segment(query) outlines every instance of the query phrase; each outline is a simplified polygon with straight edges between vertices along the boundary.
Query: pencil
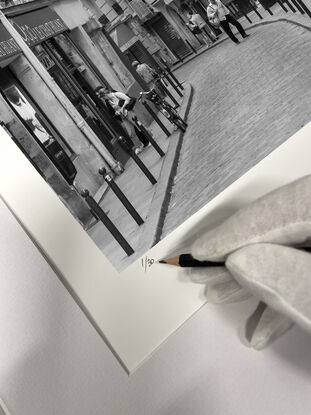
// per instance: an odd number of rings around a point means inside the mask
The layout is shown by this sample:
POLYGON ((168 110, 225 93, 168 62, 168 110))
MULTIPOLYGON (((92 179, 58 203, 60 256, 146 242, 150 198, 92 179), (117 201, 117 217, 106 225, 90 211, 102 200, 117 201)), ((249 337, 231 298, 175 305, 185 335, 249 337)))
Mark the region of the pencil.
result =
MULTIPOLYGON (((182 267, 213 267, 224 266, 225 264, 224 262, 202 261, 197 260, 192 257, 191 254, 182 254, 180 255, 172 258, 168 258, 163 260, 160 260, 159 263, 164 264, 172 265, 182 267)), ((291 247, 293 248, 306 251, 307 252, 311 252, 311 247, 291 247)))
POLYGON ((184 267, 209 267, 224 266, 224 262, 201 261, 199 261, 195 259, 190 255, 192 254, 182 254, 180 255, 172 258, 168 258, 164 260, 159 261, 159 263, 177 266, 184 267))

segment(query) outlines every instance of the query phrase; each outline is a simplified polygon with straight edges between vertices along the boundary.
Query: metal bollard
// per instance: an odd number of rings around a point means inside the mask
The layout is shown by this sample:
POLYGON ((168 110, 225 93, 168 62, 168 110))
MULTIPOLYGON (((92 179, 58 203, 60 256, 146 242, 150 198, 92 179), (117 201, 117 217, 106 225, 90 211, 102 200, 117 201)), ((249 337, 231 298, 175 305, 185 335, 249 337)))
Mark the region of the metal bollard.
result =
POLYGON ((166 94, 171 100, 175 106, 175 109, 179 107, 180 106, 176 99, 174 97, 167 88, 163 85, 162 85, 164 90, 166 94))
POLYGON ((184 90, 184 87, 182 85, 175 76, 172 72, 167 64, 166 60, 162 58, 161 59, 161 60, 163 63, 165 67, 166 71, 176 83, 181 90, 184 90))
POLYGON ((269 7, 264 5, 260 0, 259 2, 263 8, 264 10, 268 11, 268 12, 272 17, 273 13, 269 7))
POLYGON ((119 142, 123 149, 128 152, 138 166, 148 179, 153 185, 157 183, 157 181, 151 173, 146 166, 135 153, 133 150, 133 148, 124 137, 120 136, 119 138, 119 142))
POLYGON ((133 118, 138 129, 146 136, 148 140, 161 157, 163 157, 165 154, 149 132, 145 127, 137 118, 138 117, 133 117, 133 118))
POLYGON ((142 103, 146 109, 151 115, 163 131, 166 135, 168 138, 171 134, 156 114, 148 104, 146 101, 142 101, 142 103))
POLYGON ((302 8, 298 3, 296 0, 291 0, 293 4, 302 15, 306 14, 305 13, 305 12, 302 8))
MULTIPOLYGON (((247 14, 248 13, 244 13, 244 11, 242 9, 238 8, 238 11, 247 19, 249 23, 252 23, 252 21, 247 14)), ((228 7, 228 8, 232 14, 236 16, 237 19, 237 14, 235 10, 235 9, 232 4, 226 6, 228 7)))
POLYGON ((104 212, 92 196, 90 196, 88 189, 84 189, 80 194, 85 200, 89 207, 92 214, 101 221, 119 244, 121 246, 128 256, 132 255, 134 252, 133 248, 131 247, 119 231, 104 212))
POLYGON ((284 1, 289 8, 293 13, 296 13, 296 10, 293 6, 288 0, 284 0, 284 1))
POLYGON ((179 90, 177 86, 171 79, 168 75, 167 73, 164 73, 165 78, 170 84, 178 94, 181 97, 183 97, 183 95, 179 90))
POLYGON ((248 1, 248 3, 252 9, 262 21, 263 17, 262 16, 256 8, 251 1, 248 1))
POLYGON ((311 12, 310 10, 302 0, 297 0, 297 2, 300 6, 311 19, 311 12))
POLYGON ((243 16, 247 19, 249 23, 252 23, 252 21, 247 14, 248 13, 241 12, 243 16))
POLYGON ((134 207, 127 198, 113 179, 107 172, 105 168, 104 167, 100 169, 99 170, 99 174, 103 176, 104 179, 108 185, 118 198, 129 213, 133 218, 135 221, 139 226, 143 224, 144 222, 143 220, 134 207))
POLYGON ((287 13, 288 11, 286 7, 284 5, 282 1, 283 0, 277 0, 277 2, 283 10, 287 13))

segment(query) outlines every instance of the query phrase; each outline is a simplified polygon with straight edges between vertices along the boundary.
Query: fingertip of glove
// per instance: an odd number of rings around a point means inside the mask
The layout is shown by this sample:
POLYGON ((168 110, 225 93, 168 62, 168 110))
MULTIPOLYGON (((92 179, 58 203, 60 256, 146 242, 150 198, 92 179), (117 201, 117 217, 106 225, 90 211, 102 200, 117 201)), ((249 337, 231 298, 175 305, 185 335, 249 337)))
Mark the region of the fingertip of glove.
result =
POLYGON ((271 308, 264 303, 260 302, 254 312, 249 316, 244 325, 244 330, 240 332, 240 340, 249 347, 258 351, 262 350, 271 344, 293 326, 293 322, 287 317, 271 308))

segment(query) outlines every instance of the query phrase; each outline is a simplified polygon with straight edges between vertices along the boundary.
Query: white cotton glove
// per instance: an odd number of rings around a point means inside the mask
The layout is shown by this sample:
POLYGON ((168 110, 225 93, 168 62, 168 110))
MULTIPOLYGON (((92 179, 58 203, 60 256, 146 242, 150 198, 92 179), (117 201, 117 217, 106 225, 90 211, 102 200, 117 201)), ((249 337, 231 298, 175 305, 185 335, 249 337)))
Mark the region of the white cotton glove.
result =
POLYGON ((307 287, 311 278, 311 270, 308 274, 307 268, 311 269, 309 262, 310 254, 296 249, 285 248, 287 245, 296 247, 311 246, 311 176, 306 176, 266 195, 238 211, 219 226, 209 231, 195 242, 192 247, 191 253, 197 260, 226 261, 226 267, 193 269, 190 276, 194 281, 206 284, 206 294, 208 301, 216 303, 226 303, 240 301, 253 294, 269 305, 257 311, 246 321, 245 336, 251 346, 257 349, 263 348, 273 339, 281 334, 291 326, 293 321, 302 326, 311 330, 311 326, 302 322, 311 319, 308 309, 309 305, 307 291, 303 290, 300 294, 299 299, 305 294, 305 308, 299 309, 296 301, 292 298, 285 300, 287 291, 295 295, 294 286, 307 287), (282 263, 278 262, 275 257, 267 252, 279 255, 281 251, 282 263), (268 295, 272 285, 275 290, 275 296, 268 295), (273 286, 274 281, 279 281, 280 285, 273 286), (297 264, 294 271, 291 263, 297 264), (289 275, 285 270, 292 270, 289 275), (291 312, 294 305, 295 313, 291 312), (264 273, 267 279, 262 279, 264 273))
MULTIPOLYGON (((237 251, 228 257, 226 262, 226 266, 234 278, 254 295, 259 298, 267 304, 274 310, 274 319, 280 319, 279 315, 286 317, 290 322, 294 322, 311 333, 311 253, 289 247, 272 244, 253 244, 245 247, 237 251)), ((256 339, 254 343, 258 342, 258 348, 261 347, 259 343, 264 343, 264 339, 256 339)), ((273 336, 274 331, 270 330, 273 336)))
POLYGON ((205 284, 205 295, 209 303, 233 303, 245 300, 251 296, 248 290, 241 286, 232 276, 225 266, 219 266, 221 267, 203 268, 193 268, 189 269, 189 275, 192 281, 198 283, 205 284))

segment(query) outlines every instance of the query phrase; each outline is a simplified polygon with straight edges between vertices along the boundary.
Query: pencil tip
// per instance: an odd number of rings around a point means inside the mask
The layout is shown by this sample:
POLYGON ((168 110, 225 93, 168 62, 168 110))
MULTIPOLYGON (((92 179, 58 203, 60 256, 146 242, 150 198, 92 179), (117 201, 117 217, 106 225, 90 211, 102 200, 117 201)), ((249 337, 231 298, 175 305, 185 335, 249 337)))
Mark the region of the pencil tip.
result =
POLYGON ((164 260, 160 260, 159 263, 164 264, 166 264, 166 261, 164 260))

